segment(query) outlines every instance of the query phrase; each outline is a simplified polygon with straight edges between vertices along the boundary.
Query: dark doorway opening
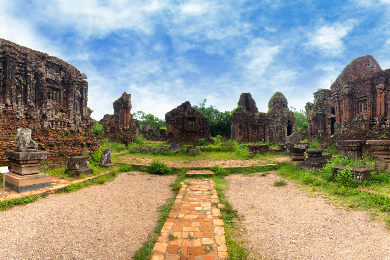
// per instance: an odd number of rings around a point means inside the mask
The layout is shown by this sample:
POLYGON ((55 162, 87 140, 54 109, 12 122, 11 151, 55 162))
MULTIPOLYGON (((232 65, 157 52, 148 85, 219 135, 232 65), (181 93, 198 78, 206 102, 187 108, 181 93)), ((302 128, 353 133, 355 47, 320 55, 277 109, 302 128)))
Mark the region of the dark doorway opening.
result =
POLYGON ((334 116, 333 118, 332 116, 331 121, 331 135, 333 135, 335 130, 334 128, 335 122, 336 121, 334 116))
POLYGON ((287 136, 291 135, 292 133, 292 123, 291 125, 290 120, 288 120, 287 129, 287 136))

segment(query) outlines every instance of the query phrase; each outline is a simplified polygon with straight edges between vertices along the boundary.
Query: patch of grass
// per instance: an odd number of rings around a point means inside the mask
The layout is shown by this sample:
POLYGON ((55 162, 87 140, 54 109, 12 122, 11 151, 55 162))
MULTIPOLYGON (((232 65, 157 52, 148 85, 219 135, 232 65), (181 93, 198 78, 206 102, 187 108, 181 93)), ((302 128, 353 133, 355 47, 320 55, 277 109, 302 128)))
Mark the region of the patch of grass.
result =
POLYGON ((213 166, 209 169, 212 171, 213 171, 216 176, 222 176, 226 174, 226 170, 220 167, 215 165, 216 166, 213 166))
POLYGON ((12 199, 3 201, 0 202, 0 211, 4 211, 12 208, 18 205, 25 205, 33 202, 41 198, 43 198, 47 196, 46 194, 37 194, 37 195, 19 198, 12 199))
POLYGON ((265 172, 260 175, 262 177, 268 176, 266 175, 271 174, 269 172, 265 172))
POLYGON ((210 245, 206 245, 205 249, 206 253, 208 253, 213 250, 213 247, 210 245))
POLYGON ((119 168, 119 172, 128 172, 133 170, 133 169, 132 165, 128 164, 121 164, 119 168))
POLYGON ((274 186, 280 187, 278 186, 283 186, 287 185, 287 182, 285 180, 281 179, 282 180, 276 181, 274 182, 274 186))
POLYGON ((168 236, 168 239, 171 241, 175 239, 177 239, 177 237, 170 233, 168 236))
POLYGON ((224 193, 227 188, 227 180, 223 179, 223 177, 218 176, 214 176, 213 178, 216 185, 216 188, 220 203, 222 203, 225 207, 221 210, 221 214, 224 221, 226 243, 228 248, 229 259, 239 260, 243 260, 247 259, 248 255, 248 250, 242 246, 242 237, 237 227, 236 222, 240 221, 236 211, 227 200, 224 193))
POLYGON ((72 184, 68 186, 64 187, 59 190, 59 193, 67 193, 71 192, 76 191, 82 188, 92 186, 92 185, 103 184, 108 181, 112 181, 117 175, 119 172, 118 170, 114 170, 106 174, 90 180, 84 182, 72 184))
POLYGON ((372 177, 360 184, 354 179, 349 170, 344 171, 337 175, 333 175, 331 167, 341 162, 342 163, 348 165, 360 164, 362 162, 354 162, 344 159, 335 159, 332 163, 327 165, 320 171, 309 171, 303 170, 295 166, 288 164, 284 164, 276 173, 282 176, 294 180, 304 188, 310 192, 315 192, 315 194, 321 194, 327 197, 332 204, 350 209, 365 210, 370 210, 370 212, 377 212, 374 214, 380 214, 380 219, 386 222, 390 217, 390 196, 381 194, 380 192, 387 194, 390 189, 390 181, 387 173, 383 172, 376 173, 372 172, 372 177))

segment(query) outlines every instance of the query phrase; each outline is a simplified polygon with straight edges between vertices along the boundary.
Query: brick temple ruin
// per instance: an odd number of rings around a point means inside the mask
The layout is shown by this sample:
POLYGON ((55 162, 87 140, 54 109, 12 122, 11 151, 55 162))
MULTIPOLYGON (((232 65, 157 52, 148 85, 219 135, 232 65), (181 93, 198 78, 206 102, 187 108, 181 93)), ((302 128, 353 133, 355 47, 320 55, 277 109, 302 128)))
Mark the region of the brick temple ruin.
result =
POLYGON ((309 139, 314 136, 320 139, 320 140, 325 139, 333 135, 335 131, 335 124, 336 120, 334 103, 332 102, 331 95, 331 90, 325 89, 320 89, 314 93, 314 103, 308 102, 305 107, 307 115, 308 124, 308 128, 305 134, 306 135, 300 139, 309 139))
POLYGON ((318 137, 321 139, 328 139, 332 136, 336 139, 376 139, 390 130, 390 89, 389 85, 390 77, 390 69, 382 70, 379 64, 371 55, 367 55, 354 60, 347 66, 333 83, 330 90, 320 90, 314 93, 315 99, 314 104, 307 103, 306 108, 309 124, 310 137, 318 137))
POLYGON ((136 134, 135 125, 131 111, 132 106, 131 101, 131 95, 124 92, 120 98, 113 102, 114 114, 106 114, 100 122, 102 125, 105 133, 105 137, 112 141, 128 143, 133 141, 136 134))
POLYGON ((271 98, 268 105, 269 109, 268 113, 259 112, 255 102, 250 93, 241 93, 237 108, 232 115, 230 120, 231 130, 231 138, 240 142, 275 142, 280 144, 285 143, 287 136, 292 134, 295 130, 295 120, 294 113, 288 109, 287 100, 283 94, 277 91, 271 98))
POLYGON ((188 142, 198 142, 199 139, 203 139, 207 142, 214 143, 213 139, 211 139, 210 135, 209 124, 209 120, 205 117, 198 111, 191 107, 190 101, 187 101, 182 104, 176 108, 165 114, 165 118, 167 125, 167 138, 171 143, 188 142))
POLYGON ((1 140, 0 147, 0 161, 5 162, 4 151, 13 149, 16 145, 15 137, 17 128, 26 127, 33 129, 33 137, 42 149, 49 152, 48 159, 56 162, 65 160, 67 156, 78 155, 84 152, 91 152, 99 147, 90 130, 94 123, 91 117, 92 110, 87 107, 88 95, 88 84, 86 80, 86 75, 81 73, 77 68, 56 57, 18 45, 0 38, 0 136, 1 140))

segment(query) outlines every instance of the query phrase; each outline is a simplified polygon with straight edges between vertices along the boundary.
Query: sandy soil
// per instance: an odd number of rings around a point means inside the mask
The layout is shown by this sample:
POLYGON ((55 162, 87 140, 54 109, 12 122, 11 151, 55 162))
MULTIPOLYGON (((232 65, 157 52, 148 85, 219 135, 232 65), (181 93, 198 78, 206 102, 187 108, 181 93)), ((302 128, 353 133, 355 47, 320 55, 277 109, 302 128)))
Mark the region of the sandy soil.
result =
POLYGON ((244 224, 247 234, 245 238, 252 253, 252 257, 256 256, 259 259, 390 259, 390 232, 385 228, 383 223, 379 223, 375 221, 370 221, 366 212, 352 211, 338 208, 328 204, 324 198, 307 196, 305 191, 296 188, 292 182, 288 181, 288 186, 277 187, 272 184, 282 178, 273 174, 262 177, 258 175, 254 177, 247 177, 240 175, 231 175, 227 177, 229 181, 229 188, 227 192, 228 200, 239 213, 244 216, 244 224))
POLYGON ((0 259, 130 259, 136 250, 140 248, 147 237, 153 230, 157 222, 158 214, 156 209, 174 195, 169 186, 174 180, 176 176, 159 176, 136 172, 120 174, 114 181, 101 185, 97 185, 68 194, 51 195, 36 202, 0 213, 2 225, 0 227, 0 259))

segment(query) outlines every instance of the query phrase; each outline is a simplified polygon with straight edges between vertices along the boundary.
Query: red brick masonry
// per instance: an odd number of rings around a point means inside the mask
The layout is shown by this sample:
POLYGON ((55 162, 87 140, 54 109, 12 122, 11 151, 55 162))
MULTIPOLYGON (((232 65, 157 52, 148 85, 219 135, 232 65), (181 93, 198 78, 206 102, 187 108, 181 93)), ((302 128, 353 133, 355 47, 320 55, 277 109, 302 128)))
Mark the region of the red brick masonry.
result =
POLYGON ((218 207, 218 198, 215 186, 214 181, 209 179, 193 179, 181 183, 182 187, 177 197, 169 216, 153 249, 152 260, 207 260, 226 259, 228 256, 224 232, 224 224, 222 218, 220 218, 220 210, 218 207))

